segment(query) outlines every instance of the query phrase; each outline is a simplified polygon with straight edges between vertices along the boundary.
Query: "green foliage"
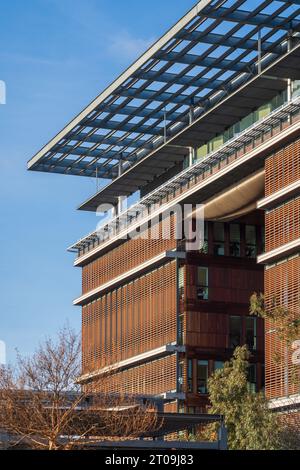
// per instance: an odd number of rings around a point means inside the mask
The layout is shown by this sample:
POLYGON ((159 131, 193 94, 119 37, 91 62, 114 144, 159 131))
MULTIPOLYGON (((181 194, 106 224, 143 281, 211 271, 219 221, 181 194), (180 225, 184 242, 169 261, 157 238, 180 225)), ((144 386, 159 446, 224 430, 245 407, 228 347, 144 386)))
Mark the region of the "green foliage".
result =
POLYGON ((272 308, 267 308, 265 304, 265 299, 263 293, 257 294, 255 291, 250 298, 249 313, 268 320, 273 323, 273 328, 276 330, 278 337, 281 341, 285 341, 288 346, 300 336, 300 320, 298 317, 298 312, 283 306, 278 303, 275 297, 271 300, 272 308))
POLYGON ((255 449, 260 450, 274 449, 278 448, 278 429, 276 416, 270 412, 263 394, 259 393, 253 393, 248 390, 247 380, 248 362, 250 354, 246 346, 236 348, 232 359, 224 364, 224 368, 216 370, 214 374, 209 378, 208 385, 209 395, 212 406, 209 412, 224 415, 225 422, 228 432, 228 443, 229 449, 236 450, 251 450, 255 449))

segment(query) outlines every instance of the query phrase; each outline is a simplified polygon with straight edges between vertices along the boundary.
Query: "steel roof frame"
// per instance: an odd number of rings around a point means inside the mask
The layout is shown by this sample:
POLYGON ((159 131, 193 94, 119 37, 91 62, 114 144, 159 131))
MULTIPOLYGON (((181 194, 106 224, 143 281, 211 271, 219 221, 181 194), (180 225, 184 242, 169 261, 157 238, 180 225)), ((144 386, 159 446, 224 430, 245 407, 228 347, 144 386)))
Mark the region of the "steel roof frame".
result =
MULTIPOLYGON (((295 1, 281 0, 277 2, 265 0, 250 12, 245 0, 202 0, 71 122, 28 162, 28 168, 32 170, 113 179, 119 175, 121 160, 124 170, 128 168, 187 126, 194 117, 198 117, 211 106, 218 93, 231 90, 239 86, 238 76, 245 81, 257 73, 258 47, 258 37, 261 36, 261 51, 269 61, 278 58, 283 51, 282 44, 291 31, 300 31, 300 0, 295 1), (201 49, 195 53, 195 48, 201 49)), ((165 151, 169 156, 169 166, 174 162, 183 157, 183 153, 166 147, 165 151)))

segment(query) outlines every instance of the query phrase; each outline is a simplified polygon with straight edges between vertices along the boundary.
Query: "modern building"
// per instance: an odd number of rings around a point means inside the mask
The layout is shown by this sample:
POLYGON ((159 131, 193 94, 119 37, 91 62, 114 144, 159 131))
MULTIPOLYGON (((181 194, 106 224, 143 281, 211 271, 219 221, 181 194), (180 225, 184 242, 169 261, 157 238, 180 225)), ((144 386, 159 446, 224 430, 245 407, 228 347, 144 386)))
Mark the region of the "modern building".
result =
POLYGON ((249 298, 253 292, 265 292, 266 304, 271 311, 275 299, 299 315, 300 263, 300 1, 279 0, 202 0, 181 19, 29 161, 30 170, 109 180, 78 209, 96 212, 111 204, 109 216, 102 225, 69 248, 76 253, 75 266, 82 268, 82 293, 74 302, 82 311, 83 367, 80 383, 91 388, 109 371, 108 387, 112 391, 165 397, 165 411, 202 412, 207 404, 207 378, 229 358, 237 345, 247 344, 252 352, 248 386, 259 391, 265 385, 267 397, 280 401, 285 396, 299 394, 299 385, 293 379, 292 349, 282 343, 273 324, 267 323, 264 331, 263 320, 249 315, 249 298), (204 213, 203 241, 191 250, 186 246, 192 237, 185 232, 177 237, 181 220, 174 207, 184 208, 188 203, 195 225, 198 213, 204 213), (273 359, 278 350, 284 351, 285 362, 279 364, 273 359))

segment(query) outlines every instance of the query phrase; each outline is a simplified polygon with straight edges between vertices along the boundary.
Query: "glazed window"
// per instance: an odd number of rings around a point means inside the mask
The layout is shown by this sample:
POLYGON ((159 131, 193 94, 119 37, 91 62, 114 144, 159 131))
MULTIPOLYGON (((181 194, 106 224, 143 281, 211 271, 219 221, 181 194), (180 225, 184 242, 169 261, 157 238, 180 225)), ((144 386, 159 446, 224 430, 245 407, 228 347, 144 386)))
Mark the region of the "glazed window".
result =
POLYGON ((187 380, 188 392, 193 392, 193 361, 192 359, 188 359, 188 365, 187 376, 187 380))
POLYGON ((178 318, 178 343, 179 345, 183 345, 184 343, 184 315, 182 314, 180 314, 178 318))
POLYGON ((207 254, 208 252, 208 222, 205 221, 204 224, 204 237, 203 244, 199 251, 203 254, 207 254))
POLYGON ((180 299, 183 299, 184 297, 184 267, 179 267, 178 272, 178 294, 180 299))
POLYGON ((182 361, 180 361, 178 365, 178 390, 180 393, 183 392, 183 386, 184 382, 183 378, 184 374, 184 362, 182 361))
POLYGON ((208 268, 206 267, 197 267, 197 283, 196 287, 197 297, 198 300, 208 300, 208 268))
POLYGON ((230 256, 239 257, 240 255, 240 225, 238 224, 230 224, 230 256))
POLYGON ((229 347, 233 349, 240 345, 241 343, 241 336, 242 320, 240 316, 230 316, 229 321, 229 347))
POLYGON ((251 258, 255 258, 257 254, 256 232, 256 226, 254 225, 246 225, 245 229, 246 249, 246 257, 251 258))
POLYGON ((214 361, 214 370, 223 369, 224 366, 224 362, 222 361, 214 361))
POLYGON ((207 391, 208 371, 208 361, 206 360, 198 360, 197 363, 197 392, 200 394, 207 394, 208 390, 207 391))
POLYGON ((246 317, 246 345, 247 343, 249 349, 254 350, 258 349, 257 348, 257 318, 251 317, 246 317))
POLYGON ((256 364, 250 364, 248 370, 248 388, 251 392, 255 393, 257 388, 257 377, 256 368, 256 364))
POLYGON ((213 224, 214 242, 214 255, 221 256, 225 254, 225 246, 224 239, 225 241, 224 228, 224 224, 222 223, 217 222, 213 224))

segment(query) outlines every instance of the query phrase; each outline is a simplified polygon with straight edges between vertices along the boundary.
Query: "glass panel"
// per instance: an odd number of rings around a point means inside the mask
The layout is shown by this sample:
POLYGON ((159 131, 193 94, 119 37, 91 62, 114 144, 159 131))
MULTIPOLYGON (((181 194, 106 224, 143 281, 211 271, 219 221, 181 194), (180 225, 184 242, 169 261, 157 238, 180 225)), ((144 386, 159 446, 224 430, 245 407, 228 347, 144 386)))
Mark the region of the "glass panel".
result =
POLYGON ((184 343, 184 315, 182 314, 180 314, 178 318, 178 343, 179 345, 183 345, 184 343))
POLYGON ((179 267, 178 272, 178 289, 179 297, 181 300, 184 296, 184 267, 179 267))
POLYGON ((188 377, 187 382, 188 388, 188 392, 193 392, 193 361, 192 359, 188 359, 188 377))
POLYGON ((222 369, 224 366, 224 362, 222 361, 215 361, 214 364, 214 370, 222 369))
POLYGON ((206 143, 205 145, 204 145, 197 149, 196 155, 198 160, 199 160, 207 156, 208 152, 208 147, 206 143))
POLYGON ((213 227, 214 237, 214 255, 224 255, 224 224, 222 223, 216 222, 213 227))
POLYGON ((256 364, 250 364, 248 370, 248 390, 252 392, 256 392, 256 384, 257 380, 256 371, 256 364))
POLYGON ((207 393, 207 389, 208 369, 208 361, 206 360, 198 360, 197 363, 197 392, 201 394, 205 394, 207 393))
POLYGON ((240 345, 241 341, 241 324, 242 324, 240 316, 230 316, 230 322, 229 329, 230 327, 229 334, 229 347, 233 349, 240 345))
POLYGON ((240 225, 238 224, 230 224, 230 256, 240 257, 240 225))
MULTIPOLYGON (((262 119, 267 116, 270 112, 279 107, 287 101, 287 92, 285 89, 284 91, 275 96, 273 99, 267 102, 254 111, 237 122, 224 131, 224 133, 218 135, 200 147, 197 151, 197 159, 201 159, 205 157, 208 153, 218 149, 221 145, 249 127, 256 122, 262 119)), ((294 80, 292 83, 292 98, 296 97, 300 95, 300 80, 294 80)))
POLYGON ((246 129, 251 126, 254 122, 254 113, 251 113, 248 115, 240 121, 240 132, 244 131, 246 129))
POLYGON ((204 223, 204 242, 202 248, 199 249, 200 253, 205 254, 209 253, 208 252, 208 223, 206 220, 204 223))
POLYGON ((183 170, 189 167, 190 162, 190 158, 189 155, 188 155, 184 157, 183 164, 183 170))
POLYGON ((221 147, 223 144, 224 143, 223 134, 220 134, 211 140, 211 150, 214 151, 221 147))
POLYGON ((207 287, 208 285, 208 268, 206 267, 198 267, 197 270, 197 283, 198 285, 207 287))
POLYGON ((200 300, 208 300, 208 268, 206 267, 197 267, 197 286, 196 284, 197 298, 200 300))
POLYGON ((251 258, 255 258, 257 254, 256 233, 256 226, 254 225, 246 225, 245 231, 246 245, 246 257, 251 258))
POLYGON ((257 346, 257 319, 252 317, 247 317, 246 320, 246 343, 251 350, 256 350, 257 346))
POLYGON ((184 363, 185 362, 181 361, 178 366, 178 390, 179 392, 183 392, 183 377, 184 367, 184 363))
POLYGON ((292 97, 295 98, 300 95, 300 80, 294 80, 293 82, 292 93, 292 97))
POLYGON ((257 121, 264 118, 265 117, 272 111, 272 106, 270 101, 269 103, 267 103, 258 108, 254 114, 255 114, 255 121, 257 121))

